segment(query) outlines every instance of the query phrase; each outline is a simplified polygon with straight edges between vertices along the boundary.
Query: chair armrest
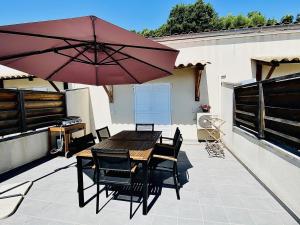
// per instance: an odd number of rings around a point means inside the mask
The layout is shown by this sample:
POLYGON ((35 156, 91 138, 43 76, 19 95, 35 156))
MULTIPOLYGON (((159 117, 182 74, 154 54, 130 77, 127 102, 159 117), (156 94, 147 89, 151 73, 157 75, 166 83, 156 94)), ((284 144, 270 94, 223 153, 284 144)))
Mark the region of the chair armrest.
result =
POLYGON ((177 159, 173 157, 161 155, 154 154, 153 157, 154 158, 158 158, 172 161, 177 162, 177 159))
POLYGON ((160 139, 160 143, 162 143, 163 139, 173 141, 173 138, 165 137, 161 136, 160 139))

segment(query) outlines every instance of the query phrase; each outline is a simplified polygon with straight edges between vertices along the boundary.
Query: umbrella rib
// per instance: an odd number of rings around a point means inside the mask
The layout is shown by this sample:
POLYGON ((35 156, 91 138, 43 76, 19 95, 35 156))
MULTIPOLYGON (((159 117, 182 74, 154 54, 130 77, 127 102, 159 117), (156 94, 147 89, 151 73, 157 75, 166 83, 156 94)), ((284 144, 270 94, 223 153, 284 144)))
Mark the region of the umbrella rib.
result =
MULTIPOLYGON (((51 52, 62 50, 73 48, 74 47, 66 46, 60 46, 62 47, 58 47, 41 50, 28 52, 26 52, 22 53, 13 55, 4 56, 0 57, 0 61, 3 61, 13 59, 20 58, 28 56, 37 55, 46 53, 51 52)), ((87 44, 79 43, 81 44, 74 45, 72 46, 80 47, 89 45, 87 44)))
POLYGON ((122 61, 130 58, 128 57, 124 57, 126 58, 123 58, 115 60, 108 61, 104 63, 98 65, 108 65, 110 63, 117 61, 122 61))
POLYGON ((106 60, 107 59, 112 57, 110 56, 112 56, 120 51, 124 48, 125 48, 123 45, 122 47, 117 50, 116 50, 112 53, 110 54, 105 58, 99 62, 98 63, 100 64, 106 60))
MULTIPOLYGON (((120 66, 118 67, 120 67, 133 79, 138 83, 140 84, 141 82, 136 79, 126 68, 122 65, 112 56, 110 58, 116 63, 120 66)), ((105 51, 107 50, 104 50, 102 51, 106 52, 107 55, 107 52, 105 51)))
MULTIPOLYGON (((154 65, 143 60, 137 58, 126 53, 120 51, 119 53, 123 55, 138 61, 145 64, 160 70, 167 73, 167 74, 172 75, 172 74, 171 72, 160 67, 154 65)), ((107 46, 105 47, 109 48, 111 47, 107 46)))
POLYGON ((179 50, 174 49, 170 48, 166 48, 168 49, 164 48, 154 47, 144 46, 134 45, 122 44, 118 44, 112 43, 102 42, 103 45, 108 46, 106 45, 115 46, 122 46, 126 47, 135 48, 148 49, 153 50, 164 51, 179 52, 179 50))
POLYGON ((19 35, 28 36, 44 38, 53 39, 62 40, 66 40, 80 42, 87 43, 91 43, 91 41, 77 39, 65 37, 57 36, 47 35, 31 33, 26 32, 12 31, 4 30, 0 30, 0 33, 12 34, 19 35))
MULTIPOLYGON (((83 56, 89 61, 92 63, 94 62, 89 58, 89 57, 84 54, 81 55, 83 56)), ((65 40, 64 40, 68 45, 72 46, 72 45, 69 41, 65 40)), ((74 48, 79 54, 80 51, 75 47, 74 48)))
MULTIPOLYGON (((94 64, 87 61, 81 60, 83 59, 76 58, 72 60, 74 61, 87 64, 94 64)), ((73 58, 73 56, 59 52, 55 52, 55 53, 69 58, 73 58)), ((80 52, 81 51, 77 52, 80 53, 80 52)), ((81 55, 83 55, 82 53, 81 55)))
POLYGON ((83 51, 78 53, 78 54, 71 58, 65 63, 59 67, 48 76, 45 78, 47 80, 51 78, 58 72, 68 65, 69 64, 75 59, 85 52, 86 50, 87 52, 88 48, 85 48, 83 51))

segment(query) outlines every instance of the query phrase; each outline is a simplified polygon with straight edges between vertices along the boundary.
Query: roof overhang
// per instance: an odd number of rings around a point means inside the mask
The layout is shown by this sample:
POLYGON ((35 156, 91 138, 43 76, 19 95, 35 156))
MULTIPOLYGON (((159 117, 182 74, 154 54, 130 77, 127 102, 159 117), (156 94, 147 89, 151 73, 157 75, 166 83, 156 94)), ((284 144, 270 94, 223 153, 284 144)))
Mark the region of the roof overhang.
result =
POLYGON ((265 56, 261 57, 257 57, 251 58, 261 64, 266 65, 272 66, 273 65, 285 64, 300 63, 300 56, 265 56))
POLYGON ((5 80, 18 79, 31 78, 35 76, 31 75, 5 66, 0 65, 0 80, 5 80))

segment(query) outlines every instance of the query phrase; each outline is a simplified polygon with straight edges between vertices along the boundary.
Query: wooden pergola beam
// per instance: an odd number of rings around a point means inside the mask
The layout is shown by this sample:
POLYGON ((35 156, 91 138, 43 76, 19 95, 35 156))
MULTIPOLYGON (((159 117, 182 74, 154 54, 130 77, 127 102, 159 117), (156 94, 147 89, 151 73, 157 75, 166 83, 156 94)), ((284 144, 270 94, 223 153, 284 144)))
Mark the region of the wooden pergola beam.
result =
POLYGON ((103 87, 105 91, 108 96, 110 104, 111 103, 113 103, 113 99, 114 101, 113 96, 113 86, 111 85, 109 86, 103 85, 103 87))
POLYGON ((195 84, 195 101, 200 101, 200 88, 201 78, 204 67, 203 65, 198 65, 194 67, 195 84))
POLYGON ((262 64, 258 63, 256 65, 256 81, 261 81, 262 79, 262 64))
POLYGON ((278 65, 272 65, 265 79, 269 79, 272 75, 277 66, 278 65))
POLYGON ((48 80, 48 81, 53 88, 58 92, 60 92, 60 90, 59 89, 53 81, 48 80))

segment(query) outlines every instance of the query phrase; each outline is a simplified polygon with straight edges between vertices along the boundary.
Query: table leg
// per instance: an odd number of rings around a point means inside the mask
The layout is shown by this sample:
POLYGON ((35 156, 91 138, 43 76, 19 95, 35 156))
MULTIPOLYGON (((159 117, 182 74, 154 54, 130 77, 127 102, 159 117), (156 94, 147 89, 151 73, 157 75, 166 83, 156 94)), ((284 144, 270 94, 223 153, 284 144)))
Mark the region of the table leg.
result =
POLYGON ((79 207, 83 207, 84 205, 84 197, 83 182, 83 178, 82 163, 82 159, 81 157, 77 157, 77 170, 78 186, 78 190, 77 188, 78 193, 79 207))
POLYGON ((68 156, 68 151, 69 151, 68 147, 69 143, 69 133, 64 132, 64 141, 65 147, 64 145, 65 156, 68 156))
POLYGON ((147 204, 148 196, 148 161, 144 161, 142 164, 143 170, 143 215, 147 215, 147 211, 148 203, 147 204))
POLYGON ((50 153, 52 146, 52 142, 51 135, 52 133, 49 129, 48 131, 48 151, 49 149, 48 153, 50 153))

